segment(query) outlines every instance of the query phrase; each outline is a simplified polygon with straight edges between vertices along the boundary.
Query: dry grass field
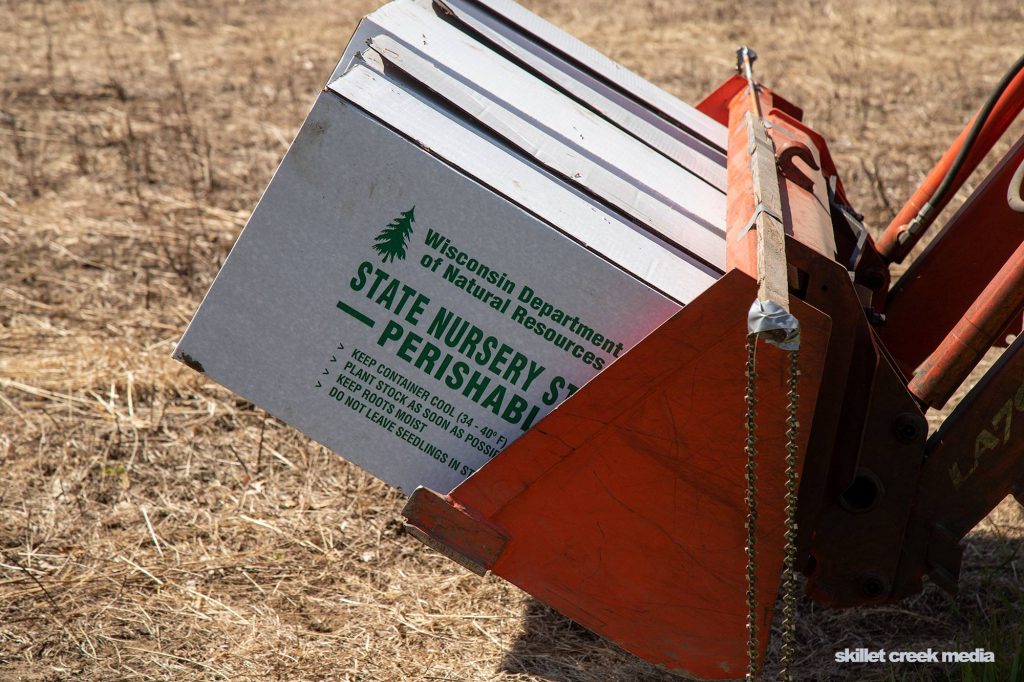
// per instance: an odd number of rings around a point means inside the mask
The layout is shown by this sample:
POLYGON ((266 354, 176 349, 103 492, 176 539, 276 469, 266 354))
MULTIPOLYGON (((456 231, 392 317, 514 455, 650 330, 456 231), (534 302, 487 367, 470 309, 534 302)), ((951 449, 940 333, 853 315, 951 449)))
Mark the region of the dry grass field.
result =
MULTIPOLYGON (((496 578, 479 579, 421 546, 401 530, 401 496, 168 356, 360 17, 377 7, 376 0, 234 0, 213 3, 196 0, 0 0, 0 680, 237 679, 314 680, 667 680, 671 678, 558 616, 496 578)), ((729 75, 735 47, 745 41, 760 51, 760 78, 807 110, 810 122, 828 137, 847 186, 872 227, 882 227, 1021 50, 1024 12, 1018 0, 960 2, 647 0, 532 0, 528 6, 691 103, 729 75)), ((1024 517, 1009 500, 968 538, 962 593, 954 599, 934 588, 898 605, 834 613, 802 601, 796 667, 800 679, 1010 680, 1016 660, 1024 680, 1024 556, 1020 556, 1024 517), (847 646, 895 649, 986 647, 997 652, 997 667, 836 666, 832 653, 847 646)))

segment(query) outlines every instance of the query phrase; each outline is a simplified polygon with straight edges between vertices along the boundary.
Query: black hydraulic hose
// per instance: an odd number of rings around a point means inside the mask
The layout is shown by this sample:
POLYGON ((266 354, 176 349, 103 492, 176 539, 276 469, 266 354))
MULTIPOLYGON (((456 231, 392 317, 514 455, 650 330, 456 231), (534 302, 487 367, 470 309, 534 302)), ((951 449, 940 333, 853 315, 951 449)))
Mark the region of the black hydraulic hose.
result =
POLYGON ((953 162, 933 195, 921 208, 909 226, 906 235, 913 234, 920 230, 920 225, 930 219, 933 212, 937 206, 941 206, 950 190, 955 179, 959 174, 975 142, 996 104, 1005 92, 1013 80, 1024 68, 1024 54, 1009 68, 978 114, 965 140, 953 162))

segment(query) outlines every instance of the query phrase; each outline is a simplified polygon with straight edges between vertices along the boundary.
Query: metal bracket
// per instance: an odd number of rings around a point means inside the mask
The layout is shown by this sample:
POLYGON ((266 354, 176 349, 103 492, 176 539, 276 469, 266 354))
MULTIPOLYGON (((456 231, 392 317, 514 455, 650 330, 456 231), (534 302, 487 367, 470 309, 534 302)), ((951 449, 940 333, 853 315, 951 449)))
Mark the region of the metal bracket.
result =
POLYGON ((750 218, 738 235, 736 241, 740 241, 755 225, 756 221, 760 214, 765 214, 783 224, 783 218, 778 213, 768 206, 763 203, 758 203, 755 207, 753 212, 750 218))
POLYGON ((856 243, 846 267, 852 280, 855 276, 855 272, 864 253, 869 233, 863 223, 863 216, 857 214, 848 207, 838 201, 836 194, 837 176, 828 176, 827 185, 830 210, 839 212, 855 237, 856 243))

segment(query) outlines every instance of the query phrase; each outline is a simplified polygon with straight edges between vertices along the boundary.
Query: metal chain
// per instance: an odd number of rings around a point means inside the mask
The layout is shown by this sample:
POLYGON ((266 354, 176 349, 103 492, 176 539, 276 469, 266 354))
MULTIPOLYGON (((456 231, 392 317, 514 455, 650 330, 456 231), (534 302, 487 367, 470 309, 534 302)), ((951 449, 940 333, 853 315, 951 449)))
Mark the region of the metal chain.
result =
MULTIPOLYGON (((792 682, 790 667, 795 647, 796 539, 797 534, 798 450, 799 423, 797 418, 799 402, 799 350, 792 350, 789 355, 790 362, 788 382, 787 403, 785 510, 785 543, 782 582, 782 637, 780 663, 780 679, 784 682, 792 682)), ((756 536, 757 519, 756 434, 756 352, 757 334, 752 334, 747 337, 746 386, 746 467, 745 471, 746 487, 745 499, 747 508, 746 531, 747 628, 748 632, 747 650, 748 662, 745 682, 756 682, 759 645, 757 610, 756 571, 757 567, 756 536)))
POLYGON ((798 445, 799 425, 797 414, 799 403, 798 385, 799 381, 799 350, 792 350, 789 355, 790 361, 787 400, 786 469, 785 500, 786 505, 785 540, 783 573, 782 640, 781 644, 780 679, 784 682, 791 682, 792 678, 790 669, 795 647, 796 625, 795 600, 797 583, 796 561, 798 469, 798 445))
POLYGON ((759 649, 757 619, 756 564, 756 537, 757 515, 756 484, 756 372, 755 360, 757 336, 753 334, 747 337, 746 384, 746 467, 745 471, 746 485, 746 494, 745 498, 747 510, 746 527, 747 632, 748 630, 747 651, 748 663, 745 682, 755 682, 757 674, 757 665, 759 649))

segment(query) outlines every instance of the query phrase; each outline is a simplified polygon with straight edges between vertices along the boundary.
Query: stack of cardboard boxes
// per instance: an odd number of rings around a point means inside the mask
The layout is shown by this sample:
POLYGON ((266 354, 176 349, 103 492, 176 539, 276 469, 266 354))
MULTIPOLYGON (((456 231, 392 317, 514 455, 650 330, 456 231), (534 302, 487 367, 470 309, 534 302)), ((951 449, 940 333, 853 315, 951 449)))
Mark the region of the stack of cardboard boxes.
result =
POLYGON ((449 491, 718 279, 725 270, 725 128, 508 0, 396 0, 364 18, 176 350, 175 356, 407 493, 418 485, 449 491))

